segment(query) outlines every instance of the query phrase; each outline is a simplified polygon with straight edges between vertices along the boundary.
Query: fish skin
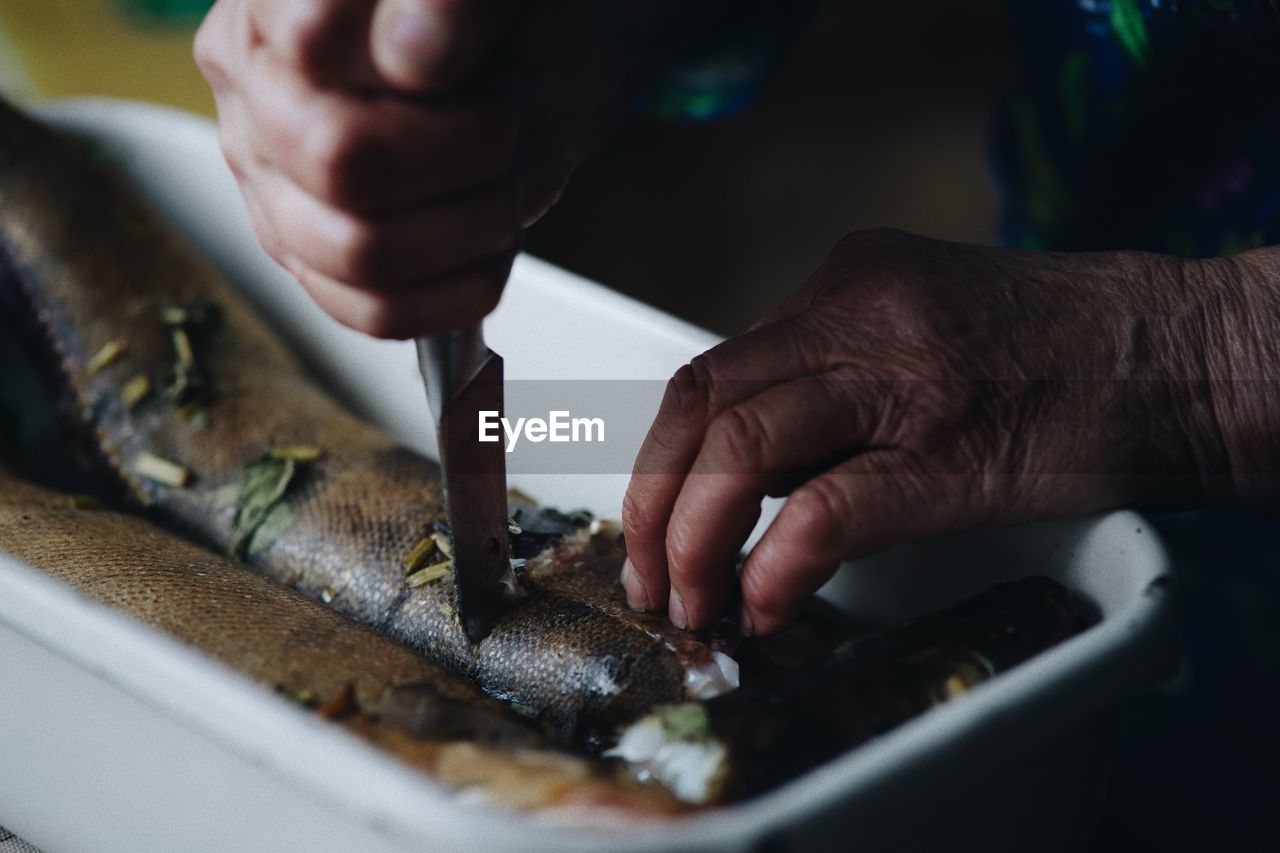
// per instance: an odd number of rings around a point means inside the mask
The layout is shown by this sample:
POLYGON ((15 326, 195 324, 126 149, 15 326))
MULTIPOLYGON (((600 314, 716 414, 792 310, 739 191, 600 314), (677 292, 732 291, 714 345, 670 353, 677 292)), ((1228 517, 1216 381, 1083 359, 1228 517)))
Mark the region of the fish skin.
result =
POLYGON ((620 534, 594 553, 590 576, 578 576, 574 547, 561 548, 528 576, 530 595, 504 614, 487 640, 472 646, 458 625, 456 593, 450 581, 409 589, 401 560, 445 519, 439 467, 350 415, 315 385, 264 322, 97 158, 6 105, 0 110, 0 305, 33 321, 31 338, 63 396, 63 407, 95 464, 157 518, 206 544, 225 550, 232 537, 234 510, 219 498, 272 446, 315 446, 323 457, 305 464, 285 499, 293 514, 293 525, 247 558, 256 569, 394 638, 493 693, 536 709, 564 740, 594 745, 656 704, 684 701, 691 671, 711 661, 710 646, 660 619, 626 611, 617 575, 624 555, 620 534), (219 330, 196 342, 196 357, 215 385, 203 430, 183 419, 160 393, 129 410, 119 401, 119 387, 141 372, 159 389, 175 357, 169 332, 159 320, 164 309, 213 302, 224 312, 219 330), (131 465, 143 450, 182 465, 191 473, 186 488, 167 487, 138 477, 131 465), (127 343, 124 354, 93 374, 85 366, 104 346, 119 339, 127 343))
POLYGON ((548 750, 541 733, 495 699, 419 655, 285 587, 178 538, 141 519, 106 510, 73 509, 66 495, 29 484, 0 469, 0 548, 88 596, 172 636, 275 691, 294 697, 308 692, 323 703, 352 689, 356 713, 337 722, 444 784, 481 792, 489 801, 515 809, 540 811, 598 807, 605 814, 644 818, 673 815, 683 808, 656 786, 636 786, 593 760, 548 750))

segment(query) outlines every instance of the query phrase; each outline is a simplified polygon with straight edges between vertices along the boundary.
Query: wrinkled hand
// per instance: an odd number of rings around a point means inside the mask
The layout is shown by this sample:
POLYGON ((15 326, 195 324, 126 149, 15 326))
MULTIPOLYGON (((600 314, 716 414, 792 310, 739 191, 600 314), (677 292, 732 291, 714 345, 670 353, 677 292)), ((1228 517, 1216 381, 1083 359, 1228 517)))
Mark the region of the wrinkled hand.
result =
POLYGON ((510 0, 218 0, 196 38, 196 58, 217 100, 223 150, 243 192, 256 234, 270 255, 295 275, 322 308, 348 326, 382 337, 405 337, 474 324, 497 305, 523 230, 552 205, 580 161, 592 151, 648 70, 646 61, 665 56, 700 19, 687 9, 716 4, 633 1, 602 6, 592 0, 558 0, 526 5, 510 0))
POLYGON ((1002 524, 1076 514, 1132 502, 1177 506, 1203 501, 1233 454, 1218 425, 1222 401, 1209 392, 1212 343, 1230 277, 1209 274, 1227 261, 1189 263, 1147 254, 1050 255, 952 245, 893 232, 865 232, 847 237, 806 285, 750 331, 713 348, 674 375, 636 464, 622 513, 630 560, 622 575, 632 606, 668 611, 675 624, 701 629, 719 617, 741 589, 743 632, 767 634, 787 624, 801 600, 827 581, 840 561, 868 554, 891 544, 984 524, 1002 524), (790 496, 735 578, 735 558, 758 519, 763 496, 790 496))

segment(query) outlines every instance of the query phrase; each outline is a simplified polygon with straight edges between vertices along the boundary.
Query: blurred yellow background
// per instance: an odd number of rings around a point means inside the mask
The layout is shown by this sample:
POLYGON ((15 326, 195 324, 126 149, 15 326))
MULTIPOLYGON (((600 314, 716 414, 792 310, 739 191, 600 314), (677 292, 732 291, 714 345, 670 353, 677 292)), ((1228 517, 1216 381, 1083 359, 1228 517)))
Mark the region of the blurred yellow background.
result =
POLYGON ((191 47, 199 11, 209 3, 198 0, 1 0, 0 5, 0 83, 9 95, 24 100, 94 95, 141 99, 213 114, 213 100, 192 59, 191 47))

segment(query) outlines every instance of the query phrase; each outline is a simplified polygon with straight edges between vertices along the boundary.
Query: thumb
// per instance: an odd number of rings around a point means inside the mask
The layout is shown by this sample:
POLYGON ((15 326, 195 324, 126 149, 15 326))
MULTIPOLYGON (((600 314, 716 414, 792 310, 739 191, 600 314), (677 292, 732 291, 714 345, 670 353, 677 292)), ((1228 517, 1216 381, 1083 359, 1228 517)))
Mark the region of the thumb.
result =
POLYGON ((371 27, 371 53, 375 66, 385 82, 397 89, 419 93, 438 92, 456 84, 479 68, 491 52, 509 18, 510 0, 379 0, 371 27))

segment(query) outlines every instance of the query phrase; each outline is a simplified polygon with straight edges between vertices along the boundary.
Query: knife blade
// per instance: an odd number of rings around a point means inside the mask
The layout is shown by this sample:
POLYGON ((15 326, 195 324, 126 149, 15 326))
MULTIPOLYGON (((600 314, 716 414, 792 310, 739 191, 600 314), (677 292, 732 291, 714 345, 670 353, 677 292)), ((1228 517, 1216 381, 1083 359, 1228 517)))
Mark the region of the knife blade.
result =
POLYGON ((416 341, 419 363, 430 407, 437 426, 438 445, 453 547, 454 570, 459 596, 459 619, 468 638, 476 644, 485 638, 509 603, 523 594, 510 562, 505 451, 502 442, 480 442, 478 417, 483 410, 503 415, 503 359, 486 346, 481 327, 420 337, 416 341))

